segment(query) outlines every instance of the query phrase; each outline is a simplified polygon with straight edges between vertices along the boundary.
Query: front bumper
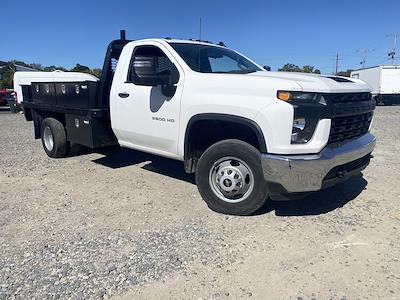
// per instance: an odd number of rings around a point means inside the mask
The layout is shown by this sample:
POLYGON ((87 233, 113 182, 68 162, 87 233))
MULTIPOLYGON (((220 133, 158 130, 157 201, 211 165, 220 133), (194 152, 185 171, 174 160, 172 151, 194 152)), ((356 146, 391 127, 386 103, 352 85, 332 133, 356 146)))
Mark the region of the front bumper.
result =
POLYGON ((262 164, 265 180, 269 183, 281 185, 286 193, 294 193, 318 191, 322 188, 324 179, 333 168, 352 162, 368 155, 373 151, 376 143, 376 139, 370 132, 358 138, 349 141, 330 145, 325 148, 319 154, 303 155, 284 155, 262 154, 262 164))

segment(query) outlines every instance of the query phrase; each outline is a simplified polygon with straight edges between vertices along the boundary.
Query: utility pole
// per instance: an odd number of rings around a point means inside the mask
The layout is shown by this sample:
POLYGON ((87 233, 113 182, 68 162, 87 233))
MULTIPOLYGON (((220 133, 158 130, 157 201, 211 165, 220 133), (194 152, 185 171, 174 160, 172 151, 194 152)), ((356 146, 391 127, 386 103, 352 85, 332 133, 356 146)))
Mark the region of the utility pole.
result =
POLYGON ((395 59, 396 52, 397 40, 398 32, 394 32, 394 33, 387 35, 388 36, 393 37, 393 46, 391 52, 388 53, 389 58, 391 61, 393 66, 395 62, 396 57, 395 59))
POLYGON ((339 53, 337 53, 336 56, 335 72, 335 75, 339 74, 338 73, 339 62, 340 58, 339 53))

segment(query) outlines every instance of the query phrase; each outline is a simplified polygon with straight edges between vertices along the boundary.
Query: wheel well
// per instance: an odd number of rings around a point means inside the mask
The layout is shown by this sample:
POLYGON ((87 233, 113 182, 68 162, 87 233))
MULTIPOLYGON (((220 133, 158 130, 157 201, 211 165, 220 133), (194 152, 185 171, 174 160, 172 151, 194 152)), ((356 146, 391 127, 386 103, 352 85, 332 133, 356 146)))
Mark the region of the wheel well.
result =
POLYGON ((32 116, 34 123, 34 129, 35 139, 37 139, 41 138, 41 125, 44 119, 48 118, 52 118, 56 119, 61 122, 64 126, 65 128, 66 124, 65 119, 65 115, 61 113, 50 112, 46 111, 38 110, 33 110, 32 112, 32 116))
POLYGON ((223 116, 220 117, 210 116, 202 118, 200 117, 192 119, 188 125, 185 138, 185 152, 184 159, 185 171, 188 173, 194 173, 196 169, 197 163, 200 157, 204 151, 216 142, 227 139, 237 139, 245 142, 253 146, 261 152, 266 152, 266 144, 261 130, 255 122, 244 118, 223 116))

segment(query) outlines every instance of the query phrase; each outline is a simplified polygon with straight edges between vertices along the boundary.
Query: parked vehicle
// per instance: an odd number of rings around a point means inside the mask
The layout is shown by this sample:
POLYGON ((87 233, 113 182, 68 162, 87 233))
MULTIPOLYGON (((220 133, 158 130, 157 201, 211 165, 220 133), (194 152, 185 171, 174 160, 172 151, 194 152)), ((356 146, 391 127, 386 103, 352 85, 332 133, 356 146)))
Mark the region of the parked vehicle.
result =
POLYGON ((7 101, 8 94, 6 89, 0 89, 0 106, 6 106, 8 104, 7 101))
POLYGON ((123 36, 109 44, 100 80, 65 82, 50 80, 46 82, 32 81, 31 85, 22 86, 23 103, 26 119, 34 123, 35 138, 41 138, 44 149, 50 158, 66 157, 70 142, 94 148, 115 145, 135 149, 182 161, 187 173, 195 173, 197 186, 202 197, 213 210, 229 214, 246 215, 256 212, 270 196, 274 200, 286 200, 333 185, 357 174, 368 165, 375 143, 375 138, 369 131, 376 102, 371 99, 370 86, 359 80, 340 77, 266 71, 248 58, 228 48, 201 41, 168 39, 127 40, 123 36))
POLYGON ((400 103, 400 65, 396 66, 379 66, 363 69, 358 70, 351 72, 351 78, 355 78, 360 79, 364 81, 369 84, 372 88, 372 94, 377 103, 381 102, 385 105, 391 105, 394 103, 400 103))

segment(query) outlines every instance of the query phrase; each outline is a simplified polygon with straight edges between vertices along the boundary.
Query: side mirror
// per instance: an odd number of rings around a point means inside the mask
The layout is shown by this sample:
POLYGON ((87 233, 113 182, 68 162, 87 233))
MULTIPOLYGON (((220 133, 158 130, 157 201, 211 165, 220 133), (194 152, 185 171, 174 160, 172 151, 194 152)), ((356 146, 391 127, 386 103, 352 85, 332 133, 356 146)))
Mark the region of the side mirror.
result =
POLYGON ((149 75, 142 77, 139 78, 139 82, 141 85, 148 86, 154 86, 163 85, 161 86, 168 85, 172 85, 171 82, 171 76, 168 74, 151 74, 153 75, 149 75))
POLYGON ((271 71, 271 67, 266 65, 267 66, 263 66, 263 68, 267 71, 271 71))
POLYGON ((156 73, 156 65, 154 56, 136 56, 133 64, 133 68, 134 72, 132 72, 131 77, 131 81, 135 81, 142 85, 148 86, 167 85, 172 85, 171 71, 165 71, 161 73, 156 73))

